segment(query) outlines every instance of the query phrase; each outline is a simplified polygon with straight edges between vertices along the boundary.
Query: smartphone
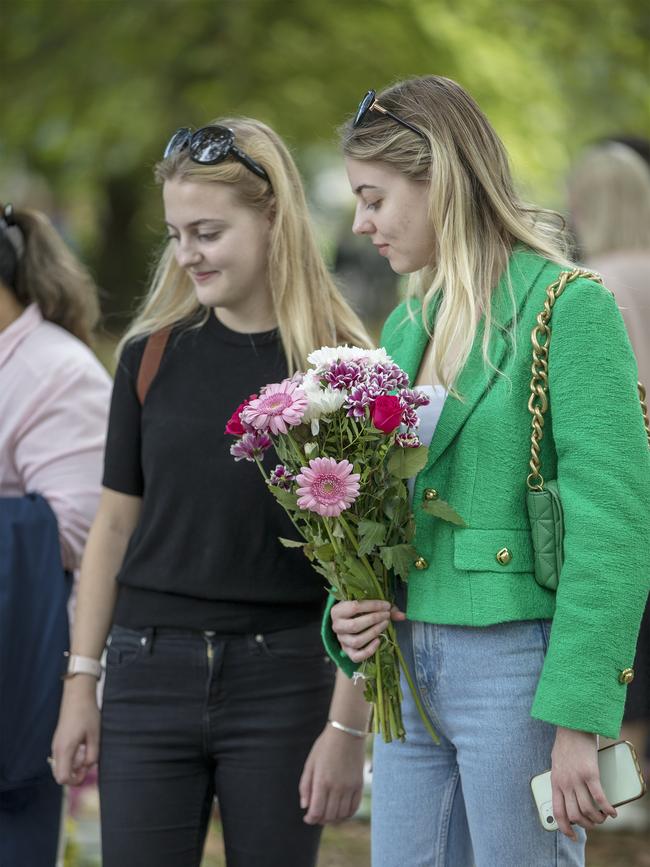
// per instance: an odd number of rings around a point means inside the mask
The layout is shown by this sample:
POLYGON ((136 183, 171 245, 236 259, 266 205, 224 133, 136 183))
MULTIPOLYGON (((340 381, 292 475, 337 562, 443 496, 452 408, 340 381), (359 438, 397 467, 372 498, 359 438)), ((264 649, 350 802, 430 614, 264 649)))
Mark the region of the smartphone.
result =
MULTIPOLYGON (((628 741, 621 741, 598 750, 598 763, 602 788, 610 804, 615 807, 634 801, 645 794, 646 786, 634 746, 628 741)), ((551 779, 551 772, 547 771, 531 778, 531 787, 541 823, 546 830, 552 831, 559 830, 553 813, 551 779)))

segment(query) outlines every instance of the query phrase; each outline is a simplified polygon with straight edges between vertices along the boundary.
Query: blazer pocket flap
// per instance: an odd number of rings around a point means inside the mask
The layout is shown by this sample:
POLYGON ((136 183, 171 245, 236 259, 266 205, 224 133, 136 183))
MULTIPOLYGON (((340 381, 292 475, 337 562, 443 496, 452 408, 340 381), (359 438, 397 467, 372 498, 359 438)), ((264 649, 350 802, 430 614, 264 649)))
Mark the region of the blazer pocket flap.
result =
POLYGON ((456 568, 469 571, 504 572, 534 572, 534 560, 531 539, 529 530, 507 529, 485 529, 461 528, 454 531, 454 564, 456 568))

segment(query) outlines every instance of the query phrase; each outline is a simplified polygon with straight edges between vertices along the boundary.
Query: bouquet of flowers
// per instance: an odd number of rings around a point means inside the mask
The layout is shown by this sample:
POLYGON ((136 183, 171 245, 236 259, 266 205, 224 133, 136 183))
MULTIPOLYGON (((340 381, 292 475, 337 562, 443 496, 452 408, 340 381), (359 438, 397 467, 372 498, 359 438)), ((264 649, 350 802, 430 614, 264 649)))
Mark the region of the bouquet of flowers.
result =
MULTIPOLYGON (((316 571, 324 576, 337 600, 381 599, 393 602, 395 581, 407 579, 409 569, 417 555, 411 543, 414 527, 405 480, 414 475, 426 464, 427 448, 420 443, 416 433, 419 422, 417 408, 430 402, 425 394, 409 388, 408 375, 382 350, 368 350, 344 346, 318 349, 309 356, 310 369, 276 384, 268 384, 241 404, 228 422, 226 432, 238 437, 230 450, 236 460, 256 461, 271 491, 290 517, 303 541, 280 539, 287 547, 301 547, 316 571), (281 463, 267 476, 260 458, 273 445, 281 463)), ((404 662, 391 622, 374 656, 360 664, 357 675, 365 680, 365 699, 374 705, 374 728, 388 741, 405 736, 401 712, 400 666, 423 720, 433 739, 437 740, 404 662)), ((446 503, 435 501, 422 506, 443 519, 463 522, 446 503)))

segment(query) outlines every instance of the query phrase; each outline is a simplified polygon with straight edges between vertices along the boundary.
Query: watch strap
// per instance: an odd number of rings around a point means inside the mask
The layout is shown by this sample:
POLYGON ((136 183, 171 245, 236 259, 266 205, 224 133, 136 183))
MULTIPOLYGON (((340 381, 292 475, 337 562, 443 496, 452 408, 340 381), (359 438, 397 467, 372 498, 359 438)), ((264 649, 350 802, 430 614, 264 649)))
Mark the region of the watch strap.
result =
POLYGON ((73 677, 78 674, 88 674, 93 676, 99 680, 102 672, 101 664, 99 660, 89 657, 76 654, 67 653, 63 654, 67 657, 67 666, 64 675, 64 679, 73 677))

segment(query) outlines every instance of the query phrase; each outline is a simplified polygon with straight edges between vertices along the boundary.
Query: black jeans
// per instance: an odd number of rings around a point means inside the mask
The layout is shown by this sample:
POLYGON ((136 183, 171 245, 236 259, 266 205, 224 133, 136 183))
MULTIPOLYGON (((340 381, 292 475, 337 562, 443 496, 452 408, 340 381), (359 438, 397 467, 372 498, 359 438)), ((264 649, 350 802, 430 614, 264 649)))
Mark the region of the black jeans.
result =
POLYGON ((334 667, 325 656, 317 623, 272 633, 231 637, 167 628, 136 631, 114 626, 109 641, 103 706, 99 779, 104 867, 199 867, 213 800, 216 793, 221 815, 228 867, 313 867, 316 863, 321 828, 304 824, 299 803, 298 784, 305 759, 326 722, 334 678, 334 667))

